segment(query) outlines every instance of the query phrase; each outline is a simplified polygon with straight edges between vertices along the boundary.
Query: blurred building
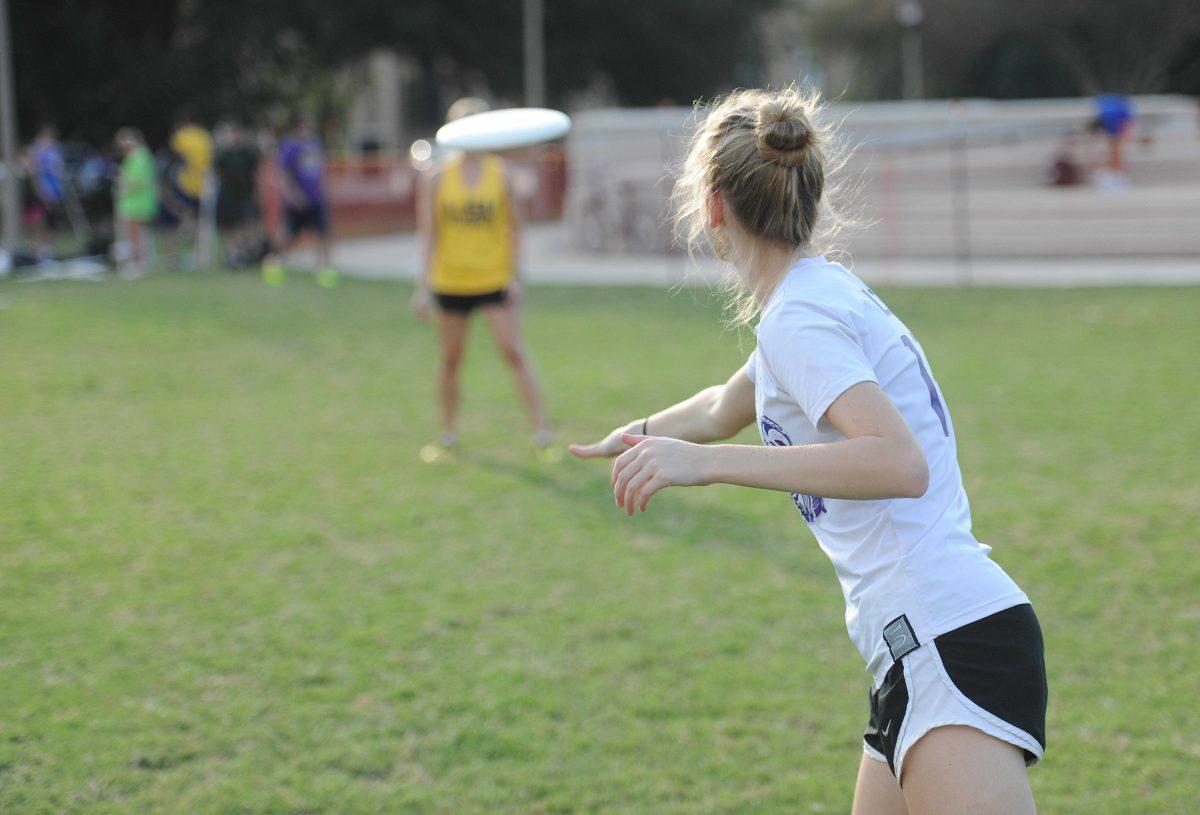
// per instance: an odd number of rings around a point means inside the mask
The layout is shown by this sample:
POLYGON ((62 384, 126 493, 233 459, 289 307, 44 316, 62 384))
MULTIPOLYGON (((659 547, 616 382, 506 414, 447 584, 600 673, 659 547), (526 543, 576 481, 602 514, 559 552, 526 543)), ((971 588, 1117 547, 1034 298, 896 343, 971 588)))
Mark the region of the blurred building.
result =
MULTIPOLYGON (((838 87, 828 88, 827 83, 827 60, 818 61, 816 54, 806 45, 805 14, 801 7, 794 5, 784 5, 761 14, 757 24, 760 52, 762 81, 754 84, 777 87, 786 87, 793 84, 816 87, 826 93, 838 94, 838 87)), ((849 78, 848 71, 840 71, 835 58, 832 80, 849 78)))
POLYGON ((407 149, 412 128, 412 107, 421 75, 419 67, 412 58, 389 51, 382 50, 371 53, 356 69, 362 73, 364 79, 354 101, 346 130, 348 144, 354 149, 366 152, 381 151, 393 152, 407 149))

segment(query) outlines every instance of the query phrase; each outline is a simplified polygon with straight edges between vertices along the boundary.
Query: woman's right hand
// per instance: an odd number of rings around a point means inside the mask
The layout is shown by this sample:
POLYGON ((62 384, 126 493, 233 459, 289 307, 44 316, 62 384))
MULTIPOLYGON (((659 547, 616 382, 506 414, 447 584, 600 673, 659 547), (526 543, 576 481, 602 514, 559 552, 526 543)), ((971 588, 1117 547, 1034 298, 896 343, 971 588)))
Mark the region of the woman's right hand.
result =
POLYGON ((429 291, 423 287, 419 287, 414 291, 411 303, 411 310, 415 317, 422 321, 427 321, 429 317, 431 309, 431 297, 429 291))
POLYGON ((571 444, 568 449, 576 456, 583 459, 606 457, 614 457, 629 449, 630 445, 622 440, 622 435, 636 432, 641 429, 643 423, 639 420, 628 425, 619 427, 613 430, 601 440, 590 444, 571 444))

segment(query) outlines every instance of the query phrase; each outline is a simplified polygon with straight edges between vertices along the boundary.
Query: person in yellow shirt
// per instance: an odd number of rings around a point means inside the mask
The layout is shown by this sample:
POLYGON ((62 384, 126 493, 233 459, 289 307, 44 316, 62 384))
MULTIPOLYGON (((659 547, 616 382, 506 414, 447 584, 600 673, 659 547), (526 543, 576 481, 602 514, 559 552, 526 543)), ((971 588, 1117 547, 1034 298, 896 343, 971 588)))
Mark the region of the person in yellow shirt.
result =
POLYGON ((169 147, 175 158, 169 177, 170 184, 168 206, 177 219, 196 214, 213 166, 214 142, 208 131, 196 122, 194 117, 184 114, 169 141, 169 147))
MULTIPOLYGON (((421 459, 432 463, 458 448, 457 421, 459 402, 459 373, 471 315, 477 308, 484 316, 502 356, 510 369, 535 431, 535 443, 540 458, 554 461, 557 452, 547 422, 539 380, 522 340, 518 315, 523 293, 517 263, 520 229, 509 180, 503 161, 493 154, 467 152, 453 155, 445 164, 422 180, 417 223, 425 239, 425 262, 414 293, 412 307, 418 318, 427 319, 435 302, 441 350, 438 372, 441 419, 441 436, 421 450, 421 459)), ((454 103, 447 117, 452 120, 487 109, 482 100, 467 98, 454 103)))
POLYGON ((210 134, 190 113, 185 112, 178 117, 176 128, 168 142, 171 157, 160 199, 160 223, 173 230, 168 241, 167 255, 176 256, 181 250, 178 230, 182 230, 196 241, 198 261, 203 230, 201 215, 201 203, 207 192, 213 165, 214 143, 210 134))
POLYGON ((176 183, 180 191, 197 200, 203 195, 207 178, 212 169, 214 148, 212 137, 207 130, 189 119, 183 123, 170 139, 170 148, 183 160, 176 173, 176 183))

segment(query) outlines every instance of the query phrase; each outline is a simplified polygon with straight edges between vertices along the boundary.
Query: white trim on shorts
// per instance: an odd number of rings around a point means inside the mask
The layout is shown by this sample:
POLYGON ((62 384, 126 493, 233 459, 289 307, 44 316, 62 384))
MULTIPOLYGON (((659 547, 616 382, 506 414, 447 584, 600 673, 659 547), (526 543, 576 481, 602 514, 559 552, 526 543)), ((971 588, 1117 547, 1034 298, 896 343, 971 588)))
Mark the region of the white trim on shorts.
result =
MULTIPOLYGON (((1025 762, 1030 766, 1041 759, 1044 751, 1035 738, 1023 730, 985 710, 966 697, 952 682, 937 651, 935 642, 929 642, 907 654, 902 659, 904 678, 908 695, 908 701, 897 742, 895 761, 895 778, 903 779, 903 762, 908 750, 933 728, 955 725, 970 727, 1027 751, 1034 757, 1025 762)), ((886 757, 863 741, 864 753, 872 759, 886 764, 886 757)))

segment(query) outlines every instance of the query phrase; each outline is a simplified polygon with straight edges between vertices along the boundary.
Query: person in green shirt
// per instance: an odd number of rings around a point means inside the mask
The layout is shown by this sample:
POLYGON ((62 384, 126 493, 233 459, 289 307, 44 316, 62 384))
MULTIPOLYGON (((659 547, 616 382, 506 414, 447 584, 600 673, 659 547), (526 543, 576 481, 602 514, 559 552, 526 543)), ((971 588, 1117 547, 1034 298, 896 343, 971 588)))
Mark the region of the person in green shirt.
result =
POLYGON ((116 195, 116 215, 128 237, 129 253, 129 264, 123 271, 124 276, 134 277, 144 275, 151 235, 150 229, 158 213, 157 177, 154 159, 145 142, 143 136, 137 128, 127 127, 118 131, 115 140, 116 146, 123 157, 119 171, 116 195))

